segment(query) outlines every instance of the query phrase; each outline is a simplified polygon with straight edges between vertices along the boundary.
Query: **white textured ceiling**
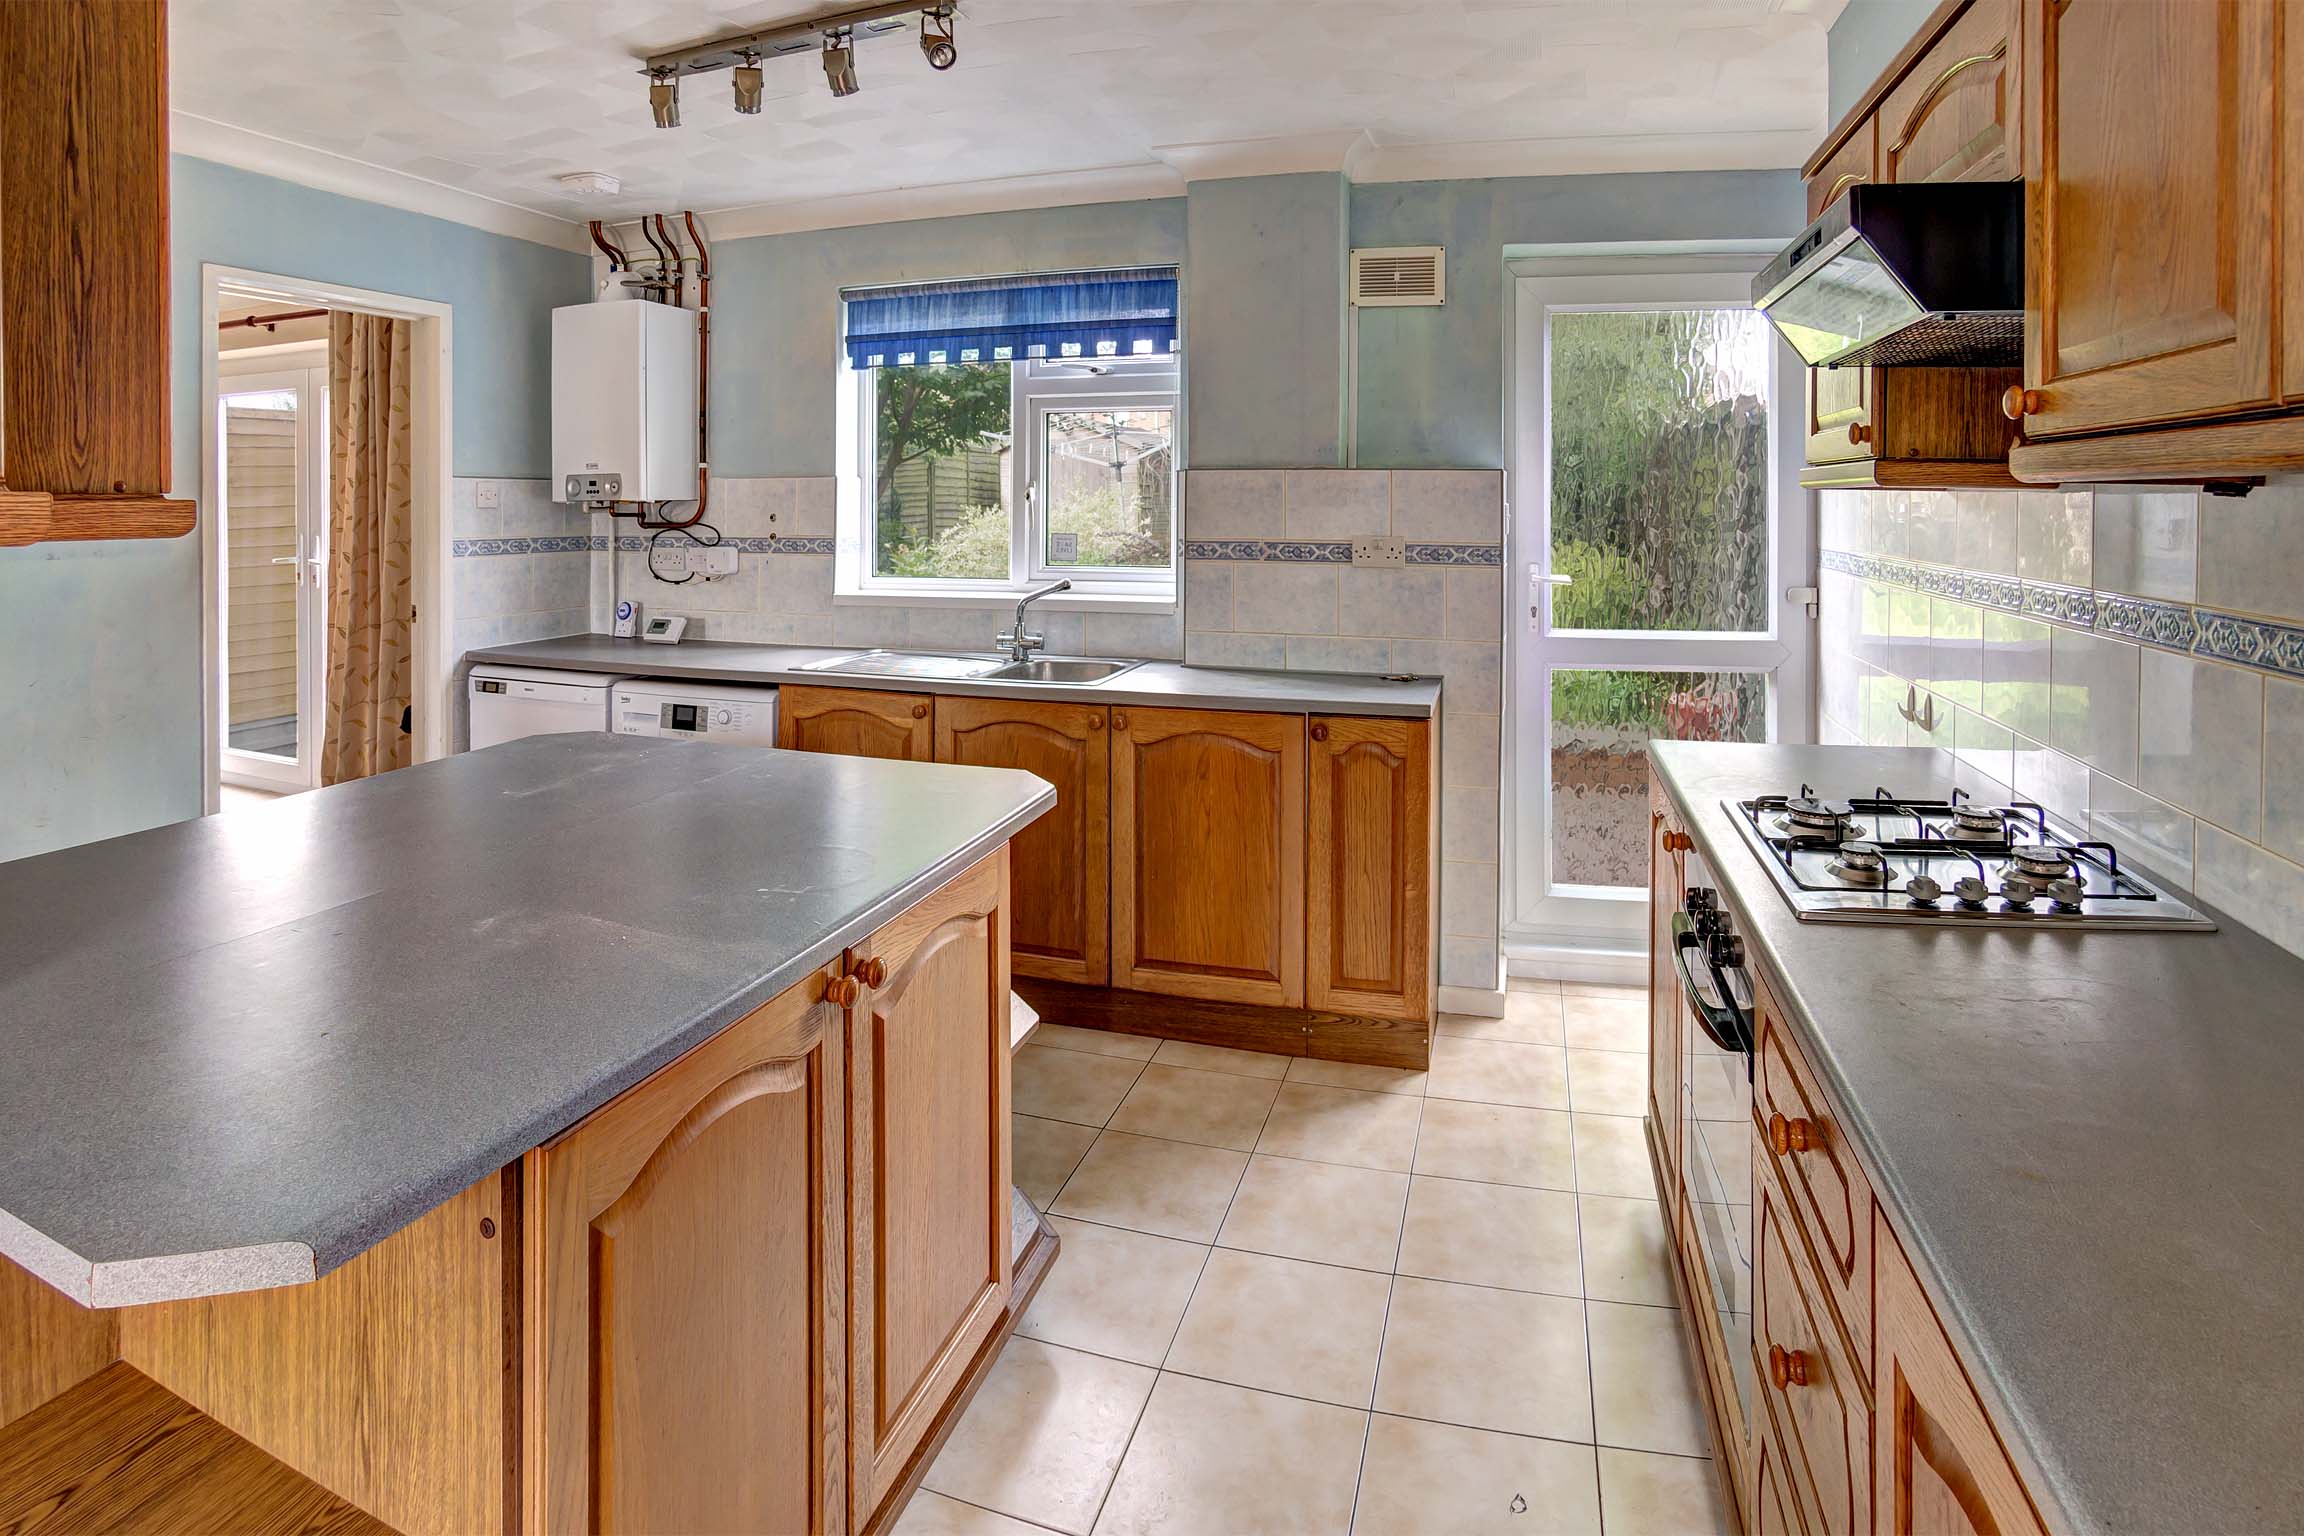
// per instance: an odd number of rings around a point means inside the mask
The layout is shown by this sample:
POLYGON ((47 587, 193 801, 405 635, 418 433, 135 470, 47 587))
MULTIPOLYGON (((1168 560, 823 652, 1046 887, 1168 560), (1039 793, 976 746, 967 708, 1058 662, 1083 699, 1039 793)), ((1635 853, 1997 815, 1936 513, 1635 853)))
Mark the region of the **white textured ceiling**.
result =
POLYGON ((1710 157, 1738 136, 1814 136, 1825 126, 1825 29, 1843 0, 990 0, 961 0, 959 66, 934 75, 908 36, 859 45, 860 95, 834 101, 813 57, 770 62, 763 114, 736 116, 724 72, 687 81, 680 129, 653 129, 635 60, 646 53, 832 8, 778 0, 176 0, 172 15, 171 97, 178 111, 545 213, 577 219, 674 206, 716 209, 1050 173, 1207 161, 1166 147, 1365 131, 1376 152, 1423 174, 1486 173, 1559 164, 1564 148, 1636 138, 1689 141, 1690 164, 1791 163, 1798 153, 1751 161, 1710 157), (553 179, 575 170, 608 170, 625 183, 616 199, 572 198, 553 179))

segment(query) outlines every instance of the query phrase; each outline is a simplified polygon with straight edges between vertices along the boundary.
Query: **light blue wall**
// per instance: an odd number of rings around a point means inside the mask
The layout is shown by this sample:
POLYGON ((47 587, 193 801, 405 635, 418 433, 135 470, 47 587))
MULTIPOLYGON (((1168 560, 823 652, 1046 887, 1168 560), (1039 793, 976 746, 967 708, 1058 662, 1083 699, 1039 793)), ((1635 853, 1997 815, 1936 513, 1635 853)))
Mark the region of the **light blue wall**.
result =
POLYGON ((1187 460, 1193 468, 1316 467, 1342 465, 1347 208, 1352 188, 1338 173, 1301 173, 1194 182, 1188 187, 1187 460))
POLYGON ((1796 171, 1617 174, 1359 185, 1351 193, 1350 242, 1354 247, 1433 244, 1446 246, 1446 304, 1437 308, 1365 309, 1359 314, 1358 463, 1366 468, 1505 467, 1503 405, 1505 252, 1512 245, 1790 237, 1802 228, 1803 197, 1796 171))
POLYGON ((729 240, 714 246, 712 345, 711 462, 716 476, 828 476, 836 473, 835 384, 841 365, 838 343, 841 287, 1058 269, 1181 263, 1185 254, 1185 201, 1174 198, 977 215, 729 240))
POLYGON ((1828 119, 1835 125, 1881 74, 1887 65, 1936 7, 1935 0, 1850 0, 1829 31, 1827 43, 1828 75, 1828 119))
MULTIPOLYGON (((132 831, 198 814, 201 806, 199 536, 171 540, 38 545, 0 554, 0 860, 132 831)), ((199 483, 200 266, 211 261, 449 302, 454 305, 454 467, 461 475, 540 476, 548 473, 548 310, 587 297, 590 267, 584 257, 179 156, 171 165, 172 337, 174 492, 195 497, 199 483)))

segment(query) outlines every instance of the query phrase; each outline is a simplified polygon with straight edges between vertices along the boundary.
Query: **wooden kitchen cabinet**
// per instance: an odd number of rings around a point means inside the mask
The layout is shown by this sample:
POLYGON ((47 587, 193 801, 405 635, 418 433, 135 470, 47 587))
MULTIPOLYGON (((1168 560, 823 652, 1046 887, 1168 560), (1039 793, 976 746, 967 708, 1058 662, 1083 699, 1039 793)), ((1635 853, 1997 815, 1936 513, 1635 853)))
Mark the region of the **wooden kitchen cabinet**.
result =
POLYGON ((527 1506, 532 1529, 551 1531, 837 1531, 844 1526, 846 1459, 842 1422, 844 1260, 849 1246, 843 1190, 843 1021, 820 976, 791 989, 526 1157, 524 1240, 536 1257, 528 1294, 534 1375, 527 1506))
POLYGON ((1867 114, 1813 169, 1806 177, 1806 217, 1812 222, 1851 186, 1877 180, 1877 119, 1867 114))
POLYGON ((2006 390, 2021 381, 2021 369, 1848 367, 1807 369, 1808 438, 1801 485, 1813 489, 1893 487, 1918 488, 2012 488, 2018 485, 2008 467, 2008 457, 2020 434, 2000 408, 2006 390))
POLYGON ((2044 1536, 2044 1526, 1885 1217, 1875 1215, 1878 1256, 1878 1325, 1875 1364, 1879 1424, 1871 1476, 1878 1493, 1877 1530, 1906 1536, 2044 1536))
POLYGON ((2277 0, 2025 0, 2020 48, 2031 121, 2024 137, 2028 210, 2025 388, 2009 401, 2030 440, 2248 410, 2274 401, 2277 326, 2275 201, 2280 187, 2281 67, 2277 0))
POLYGON ((1103 986, 1109 979, 1109 711, 1103 706, 944 696, 934 706, 936 761, 1024 770, 1056 787, 1057 805, 1013 839, 1011 909, 1013 964, 1016 974, 1089 985, 1103 986))
POLYGON ((1784 1478, 1810 1526, 1824 1532, 1853 1532, 1871 1529, 1872 1471, 1870 1398, 1820 1298, 1813 1293, 1781 1185, 1765 1170, 1755 1169, 1754 1352, 1756 1414, 1776 1418, 1785 1459, 1784 1478))
POLYGON ((847 1112, 849 1530, 865 1532, 908 1470, 1005 1315, 1011 1276, 1007 902, 1010 861, 1005 848, 946 885, 851 953, 847 969, 857 994, 846 1010, 847 1112))
POLYGON ((1660 1161, 1661 1190, 1667 1197, 1678 1188, 1681 1122, 1682 996, 1675 962, 1671 918, 1683 906, 1685 833, 1659 787, 1652 787, 1649 977, 1650 1030, 1649 1039, 1650 1087, 1647 1124, 1660 1161))
POLYGON ((1873 1310, 1872 1192, 1816 1082, 1815 1077, 1790 1037, 1780 1008, 1763 983, 1755 983, 1757 1054, 1754 1071, 1755 1164, 1772 1172, 1794 1203, 1814 1275, 1844 1333, 1851 1360, 1860 1371, 1870 1371, 1873 1310))
POLYGON ((1304 1004, 1305 932, 1306 724, 1303 717, 1171 708, 1115 708, 1112 715, 1112 968, 1114 986, 1171 995, 1289 1007, 1304 1004))
POLYGON ((930 761, 934 754, 933 704, 930 695, 866 689, 787 686, 780 688, 777 706, 777 746, 787 749, 896 760, 930 761))
POLYGON ((1763 1411, 1755 1427, 1751 1508, 1751 1527, 1756 1536, 1808 1536, 1808 1530, 1799 1511, 1799 1506, 1786 1481, 1787 1454, 1772 1414, 1763 1411))
POLYGON ((1306 1006, 1413 1021, 1429 1019, 1433 994, 1432 944, 1433 733, 1426 721, 1348 717, 1314 717, 1309 721, 1306 907, 1306 1006))
POLYGON ((2011 180, 2023 175, 2019 24, 2015 0, 1973 0, 1913 64, 1877 107, 1878 179, 1887 184, 1955 180, 2011 180))
POLYGON ((175 537, 194 526, 194 502, 170 498, 170 276, 168 250, 167 8, 162 0, 46 0, 0 10, 0 253, 0 354, 5 360, 5 488, 0 488, 0 545, 59 539, 175 537))

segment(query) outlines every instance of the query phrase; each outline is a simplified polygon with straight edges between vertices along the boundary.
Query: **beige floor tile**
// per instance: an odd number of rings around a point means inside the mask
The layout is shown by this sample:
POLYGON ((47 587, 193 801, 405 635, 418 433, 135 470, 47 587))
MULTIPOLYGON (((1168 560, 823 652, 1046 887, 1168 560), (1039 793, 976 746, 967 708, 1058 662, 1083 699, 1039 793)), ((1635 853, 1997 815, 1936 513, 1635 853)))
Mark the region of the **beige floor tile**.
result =
POLYGON ((1239 1075, 1279 1079, 1285 1076, 1291 1057, 1268 1053, 1205 1045, 1176 1040, 1162 1040, 1151 1060, 1166 1065, 1227 1072, 1239 1075))
POLYGON ((914 1495, 894 1529, 894 1536, 1042 1536, 1042 1529, 923 1488, 914 1495))
POLYGON ((1560 1189, 1573 1189, 1575 1172, 1569 1115, 1564 1112, 1433 1098, 1427 1101, 1420 1125, 1414 1171, 1421 1175, 1560 1189))
POLYGON ((1143 1069, 1138 1061, 1029 1044, 1014 1055, 1012 1074, 1012 1108, 1017 1112, 1100 1127, 1107 1121, 1143 1069))
POLYGON ((1580 994, 1589 996, 1616 997, 1636 995, 1646 997, 1648 989, 1644 983, 1614 983, 1576 980, 1560 982, 1562 994, 1580 994))
POLYGON ((1598 1485, 1592 1447, 1380 1415, 1371 1422, 1352 1532, 1358 1536, 1595 1536, 1601 1531, 1598 1485))
POLYGON ((1260 1153, 1407 1172, 1413 1163, 1418 1123, 1424 1101, 1418 1097, 1291 1083, 1282 1086, 1255 1149, 1260 1153))
POLYGON ((1625 1051, 1645 1051, 1648 1045, 1651 1019, 1647 993, 1643 990, 1627 989, 1608 992, 1568 992, 1562 999, 1566 1043, 1569 1047, 1625 1051))
POLYGON ((1579 1198, 1579 1221, 1584 1259, 1584 1294, 1594 1299, 1667 1307, 1678 1304, 1659 1201, 1586 1195, 1579 1198))
POLYGON ((1637 1116, 1645 1114, 1649 1085, 1648 1061, 1645 1052, 1570 1049, 1566 1053, 1571 1107, 1585 1112, 1637 1116))
MULTIPOLYGON (((1452 1284, 1403 1276, 1395 1280, 1374 1406, 1381 1412, 1584 1443, 1592 1439, 1592 1401, 1584 1327, 1584 1302, 1573 1298, 1452 1284)), ((1678 1314, 1659 1312, 1655 1315, 1676 1322, 1678 1314)))
POLYGON ((1211 1254, 1164 1364, 1166 1370, 1358 1408, 1368 1407, 1373 1390, 1391 1278, 1383 1274, 1219 1248, 1211 1254))
POLYGON ((1329 1061, 1308 1057, 1292 1058, 1286 1076, 1286 1081, 1408 1095, 1421 1095, 1425 1089, 1426 1073, 1404 1069, 1329 1061))
POLYGON ((1507 992, 1547 993, 1558 996, 1561 985, 1555 978, 1509 976, 1507 982, 1507 992))
POLYGON ((1601 1447, 1597 1454, 1606 1532, 1611 1536, 1731 1536, 1736 1527, 1722 1499, 1715 1465, 1707 1460, 1601 1447))
POLYGON ((1660 1308, 1593 1301, 1588 1303, 1597 1441, 1602 1445, 1703 1457, 1709 1449, 1706 1427, 1681 1332, 1681 1314, 1660 1308))
POLYGON ((1017 1330, 1028 1337, 1156 1367, 1165 1357, 1209 1250, 1198 1244, 1055 1216, 1050 1219, 1061 1240, 1059 1256, 1017 1330))
POLYGON ((1051 1208, 1054 1213, 1198 1243, 1212 1243, 1248 1160, 1242 1152, 1106 1131, 1098 1139, 1051 1208))
POLYGON ((1575 1194, 1564 1191, 1419 1177, 1412 1181, 1400 1250, 1399 1273, 1433 1279, 1566 1296, 1582 1295, 1575 1194))
POLYGON ((1427 1087, 1427 1096, 1553 1109, 1569 1109, 1569 1083, 1564 1051, 1557 1047, 1443 1035, 1433 1041, 1434 1064, 1427 1087))
POLYGON ((1288 1533, 1343 1533, 1349 1524, 1367 1416, 1360 1411, 1169 1374, 1161 1376, 1095 1529, 1097 1536, 1278 1536, 1288 1533))
POLYGON ((1557 992, 1507 992, 1504 1013, 1500 1018, 1455 1014, 1440 1015, 1440 1033, 1468 1038, 1489 1039, 1555 1046, 1563 1045, 1562 999, 1557 992))
POLYGON ((1654 1168, 1647 1146, 1645 1123, 1642 1118, 1578 1113, 1570 1116, 1575 1151, 1577 1187, 1583 1193, 1652 1199, 1658 1196, 1654 1168))
POLYGON ((1389 1273, 1394 1269, 1409 1180, 1405 1174, 1258 1154, 1252 1159, 1216 1241, 1222 1246, 1389 1273))
POLYGON ((1095 1054, 1137 1060, 1149 1060, 1161 1044, 1159 1037, 1129 1034, 1110 1030, 1083 1028, 1043 1022, 1032 1036, 1032 1044, 1095 1054))
POLYGON ((1281 1084, 1274 1080, 1155 1064, 1148 1064, 1108 1123, 1111 1129, 1245 1151, 1253 1150, 1281 1084))
POLYGON ((926 1488, 978 1506, 1081 1536, 1089 1531, 1157 1377, 1151 1369, 1026 1339, 1012 1338, 923 1481, 926 1488))
POLYGON ((1015 1113, 1012 1117, 1012 1181, 1037 1205, 1044 1210, 1054 1199, 1099 1133, 1095 1127, 1015 1113))

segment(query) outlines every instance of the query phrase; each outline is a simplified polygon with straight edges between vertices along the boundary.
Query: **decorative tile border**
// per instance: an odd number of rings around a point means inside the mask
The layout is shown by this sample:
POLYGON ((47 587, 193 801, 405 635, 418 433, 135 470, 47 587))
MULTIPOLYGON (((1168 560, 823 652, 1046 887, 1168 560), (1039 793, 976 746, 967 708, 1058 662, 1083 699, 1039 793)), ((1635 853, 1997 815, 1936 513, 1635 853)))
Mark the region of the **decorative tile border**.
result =
POLYGON ((2168 651, 2236 664, 2291 677, 2304 678, 2304 627, 2199 606, 2049 583, 2022 582, 2010 577, 1826 549, 1819 554, 1819 569, 1859 579, 1948 597, 2073 628, 2088 629, 2168 651))
MULTIPOLYGON (((744 554, 765 556, 774 555, 810 555, 829 556, 836 553, 837 539, 832 536, 792 536, 760 537, 726 537, 721 541, 744 554)), ((651 542, 650 535, 618 535, 615 547, 621 552, 634 553, 647 551, 651 542)), ((605 536, 594 538, 592 547, 601 550, 608 548, 605 536)))
MULTIPOLYGON (((1184 559, 1349 565, 1353 561, 1350 541, 1239 540, 1188 541, 1183 545, 1184 559)), ((1405 560, 1408 565, 1497 567, 1503 563, 1502 544, 1443 544, 1413 543, 1406 545, 1405 560)))
POLYGON ((565 535, 527 536, 492 538, 455 539, 451 541, 451 558, 466 558, 490 556, 585 552, 601 546, 592 536, 580 534, 565 535))

